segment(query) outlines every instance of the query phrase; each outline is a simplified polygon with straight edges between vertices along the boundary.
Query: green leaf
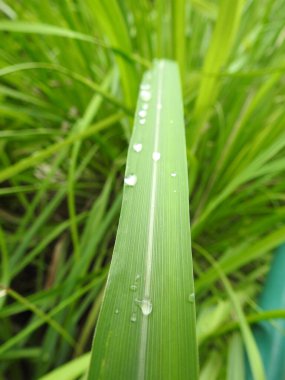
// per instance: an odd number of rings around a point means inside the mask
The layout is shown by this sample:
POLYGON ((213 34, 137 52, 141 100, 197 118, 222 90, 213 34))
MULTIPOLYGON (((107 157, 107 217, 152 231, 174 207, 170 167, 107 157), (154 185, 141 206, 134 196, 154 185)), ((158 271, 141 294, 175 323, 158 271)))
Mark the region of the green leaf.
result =
POLYGON ((230 282, 222 270, 218 262, 216 262, 208 252, 204 249, 200 247, 200 252, 212 265, 218 274, 222 282, 230 300, 237 319, 239 323, 241 333, 243 338, 244 344, 249 360, 250 367, 253 375, 254 380, 266 380, 264 368, 260 354, 258 348, 251 330, 244 314, 242 307, 238 298, 230 282))
POLYGON ((86 353, 88 354, 83 355, 80 357, 75 359, 60 367, 46 375, 40 378, 39 380, 75 380, 87 370, 90 359, 90 353, 86 353))
POLYGON ((204 367, 202 368, 199 380, 209 380, 209 379, 213 380, 217 380, 221 369, 222 363, 220 355, 216 351, 212 351, 209 355, 209 357, 204 367))
POLYGON ((185 58, 186 42, 184 38, 185 34, 185 29, 186 7, 186 0, 172 0, 172 9, 173 19, 172 24, 173 42, 174 56, 177 61, 179 65, 181 77, 184 78, 185 70, 185 58))
MULTIPOLYGON (((237 34, 242 12, 244 0, 236 0, 230 1, 226 0, 222 0, 220 4, 218 16, 211 42, 204 61, 203 68, 204 75, 201 81, 197 99, 195 104, 194 115, 198 120, 202 119, 204 121, 210 106, 215 102, 218 91, 219 77, 208 74, 218 73, 227 62, 237 34)), ((192 128, 191 134, 192 138, 190 141, 193 147, 198 140, 200 130, 203 125, 202 121, 197 123, 197 128, 192 128)))
POLYGON ((207 18, 215 20, 217 16, 218 12, 217 5, 209 1, 205 0, 192 0, 191 2, 192 8, 199 12, 207 18))
POLYGON ((194 291, 191 250, 188 193, 188 180, 182 103, 178 69, 176 64, 170 61, 156 61, 152 70, 144 75, 137 106, 134 129, 129 148, 128 154, 123 202, 113 257, 105 294, 94 338, 91 362, 88 379, 190 379, 195 380, 198 376, 194 291))
POLYGON ((93 37, 79 32, 52 25, 37 23, 33 23, 22 21, 5 21, 1 20, 0 25, 0 31, 7 31, 12 32, 33 34, 53 36, 75 39, 83 41, 97 44, 104 47, 106 46, 102 41, 97 40, 93 37))
MULTIPOLYGON (((113 0, 88 0, 87 2, 89 5, 90 9, 93 13, 95 18, 103 32, 107 37, 113 47, 121 49, 128 54, 132 54, 132 48, 130 36, 128 30, 128 26, 119 5, 117 1, 113 0)), ((116 59, 120 72, 120 76, 127 106, 131 106, 134 105, 134 96, 138 83, 135 71, 135 66, 131 63, 117 56, 116 59)))
POLYGON ((228 362, 227 369, 227 380, 245 380, 244 352, 242 339, 240 335, 236 333, 232 337, 229 344, 228 362))

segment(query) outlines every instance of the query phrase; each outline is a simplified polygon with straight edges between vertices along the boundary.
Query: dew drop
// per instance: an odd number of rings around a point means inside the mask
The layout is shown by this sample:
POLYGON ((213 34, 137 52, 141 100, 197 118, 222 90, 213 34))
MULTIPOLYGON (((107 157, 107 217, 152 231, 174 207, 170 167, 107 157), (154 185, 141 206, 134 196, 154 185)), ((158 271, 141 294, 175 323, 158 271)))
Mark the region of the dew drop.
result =
POLYGON ((138 113, 139 117, 143 118, 146 117, 146 110, 140 110, 138 113))
POLYGON ((119 314, 119 309, 116 309, 115 312, 116 315, 119 314))
POLYGON ((142 105, 142 109, 145 110, 149 109, 148 108, 148 104, 146 103, 142 105))
POLYGON ((139 282, 140 276, 141 278, 140 274, 137 274, 135 278, 136 283, 138 280, 139 282))
POLYGON ((171 124, 175 123, 174 122, 171 118, 170 123, 171 124))
POLYGON ((124 179, 124 183, 128 186, 132 186, 132 187, 136 185, 137 181, 137 176, 134 174, 133 174, 126 176, 124 179))
POLYGON ((143 101, 147 101, 146 102, 150 100, 151 99, 151 95, 150 91, 146 90, 142 90, 140 94, 141 97, 143 101))
POLYGON ((162 108, 162 104, 158 103, 157 105, 157 109, 161 109, 162 108))
POLYGON ((158 152, 153 152, 152 157, 154 161, 159 161, 160 159, 160 153, 158 152))
POLYGON ((146 120, 145 118, 141 118, 139 121, 140 124, 143 125, 145 124, 146 120))
POLYGON ((143 315, 148 316, 152 311, 152 305, 151 301, 147 299, 139 300, 138 299, 135 301, 138 306, 139 306, 141 310, 143 315))
POLYGON ((134 284, 130 286, 130 290, 135 292, 137 289, 137 285, 134 284))
POLYGON ((131 317, 130 321, 131 319, 131 322, 135 323, 137 319, 137 317, 135 313, 132 313, 131 317))
POLYGON ((176 172, 172 172, 171 175, 171 177, 176 177, 177 175, 177 173, 176 172))
POLYGON ((188 298, 188 300, 190 303, 194 303, 195 299, 195 294, 193 293, 191 293, 188 298))
POLYGON ((174 194, 175 193, 178 191, 174 190, 174 194))
POLYGON ((134 144, 133 147, 134 151, 137 152, 141 152, 142 148, 142 144, 140 143, 136 143, 138 144, 134 144))
POLYGON ((149 83, 144 83, 142 84, 141 84, 140 88, 143 90, 149 90, 151 87, 149 83))

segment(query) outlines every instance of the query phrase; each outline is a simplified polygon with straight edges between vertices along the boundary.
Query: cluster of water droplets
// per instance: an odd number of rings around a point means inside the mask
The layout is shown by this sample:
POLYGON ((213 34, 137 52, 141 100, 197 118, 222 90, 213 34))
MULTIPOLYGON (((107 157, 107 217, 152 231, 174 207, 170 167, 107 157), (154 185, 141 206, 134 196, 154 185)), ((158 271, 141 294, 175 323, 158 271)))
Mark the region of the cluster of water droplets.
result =
MULTIPOLYGON (((143 103, 140 110, 138 112, 139 120, 139 124, 143 125, 146 121, 147 111, 149 107, 148 103, 151 98, 151 87, 150 83, 146 82, 140 86, 140 98, 142 99, 143 103)), ((132 187, 136 185, 137 181, 137 177, 135 174, 131 174, 126 176, 124 180, 125 185, 132 187)), ((132 145, 133 150, 137 153, 141 152, 143 148, 143 143, 137 142, 132 145)), ((154 162, 159 161, 161 157, 161 153, 158 151, 154 151, 152 154, 152 158, 154 162)), ((174 172, 171 172, 171 177, 176 177, 178 173, 174 172)), ((163 104, 159 103, 157 105, 157 109, 161 109, 163 104)), ((170 124, 174 123, 173 119, 170 119, 170 124)), ((145 79, 149 80, 152 78, 149 76, 145 79)), ((176 190, 173 191, 176 193, 176 190)))
POLYGON ((140 96, 143 101, 146 102, 150 101, 151 97, 151 93, 150 88, 151 90, 151 85, 148 83, 142 83, 140 87, 140 96))
MULTIPOLYGON (((135 278, 135 279, 134 283, 130 285, 130 291, 135 292, 138 290, 138 284, 140 280, 141 277, 140 274, 137 274, 135 278)), ((135 323, 137 320, 137 313, 133 311, 131 315, 130 321, 133 323, 135 323)))
MULTIPOLYGON (((138 113, 139 119, 139 124, 143 125, 146 122, 147 110, 149 106, 148 103, 151 98, 151 90, 150 92, 151 87, 149 83, 143 83, 141 86, 140 92, 140 96, 144 103, 142 104, 142 108, 140 109, 138 113)), ((133 187, 136 185, 137 181, 137 176, 134 174, 129 174, 124 178, 124 182, 126 186, 133 187)), ((142 151, 143 147, 142 143, 138 142, 133 144, 133 149, 136 153, 140 153, 142 151)))
POLYGON ((139 123, 140 125, 144 125, 146 121, 147 112, 148 106, 148 102, 150 101, 151 97, 151 85, 148 83, 143 83, 140 88, 140 98, 141 98, 143 102, 141 110, 140 109, 138 113, 139 119, 139 123))

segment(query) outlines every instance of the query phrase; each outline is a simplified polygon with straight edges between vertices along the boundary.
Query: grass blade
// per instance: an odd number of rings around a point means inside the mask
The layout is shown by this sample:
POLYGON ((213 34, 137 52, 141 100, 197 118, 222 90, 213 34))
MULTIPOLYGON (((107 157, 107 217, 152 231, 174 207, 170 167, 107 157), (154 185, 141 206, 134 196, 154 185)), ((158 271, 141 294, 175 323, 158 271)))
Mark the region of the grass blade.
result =
MULTIPOLYGON (((117 1, 113 0, 87 1, 93 14, 100 27, 111 43, 114 48, 123 48, 124 52, 131 55, 132 51, 132 47, 127 25, 120 6, 117 1), (109 12, 111 8, 113 12, 109 12)), ((127 106, 131 107, 134 103, 133 96, 137 88, 137 78, 135 74, 135 69, 133 64, 117 56, 116 59, 121 75, 121 80, 127 106)))
POLYGON ((204 367, 202 368, 199 380, 206 380, 210 379, 213 380, 217 380, 220 373, 222 362, 221 364, 221 359, 219 355, 216 351, 212 351, 209 356, 209 358, 206 363, 204 367))
POLYGON ((187 168, 181 92, 177 66, 173 62, 161 60, 155 63, 153 70, 145 74, 141 87, 134 130, 128 153, 124 194, 119 226, 106 291, 95 334, 88 380, 99 378, 104 379, 198 379, 198 367, 195 322, 195 309, 191 251, 189 215, 187 168))
POLYGON ((173 22, 173 28, 172 30, 173 36, 174 56, 178 63, 180 69, 181 77, 184 78, 185 74, 185 50, 186 46, 184 37, 185 33, 186 4, 185 0, 177 0, 172 2, 172 7, 173 19, 172 24, 173 22))
POLYGON ((225 380, 244 380, 245 378, 244 359, 244 351, 243 346, 242 339, 240 335, 236 333, 237 334, 234 334, 230 341, 229 348, 228 360, 227 371, 227 379, 225 380))
POLYGON ((19 33, 39 34, 42 35, 55 36, 67 38, 76 39, 83 41, 97 44, 104 47, 106 46, 102 41, 97 40, 93 37, 76 31, 66 29, 53 25, 25 22, 23 21, 5 21, 1 20, 0 27, 0 31, 14 32, 19 33))
POLYGON ((81 139, 86 138, 103 129, 122 118, 122 114, 116 114, 109 117, 105 120, 103 120, 95 124, 85 131, 76 133, 70 136, 66 139, 57 143, 56 143, 41 151, 37 152, 32 156, 27 157, 3 170, 0 171, 0 182, 12 177, 12 176, 25 170, 33 166, 51 156, 55 153, 59 151, 63 148, 81 139))
MULTIPOLYGON (((226 63, 230 54, 239 27, 244 0, 235 0, 230 2, 227 0, 222 0, 220 5, 218 18, 216 24, 210 46, 206 55, 203 67, 203 71, 205 74, 218 73, 226 63)), ((218 91, 219 79, 214 76, 210 77, 206 75, 202 78, 195 106, 194 113, 195 117, 200 121, 200 117, 204 121, 210 106, 215 101, 218 91)), ((196 128, 192 128, 190 142, 194 147, 199 137, 199 130, 203 124, 198 122, 197 124, 198 132, 196 128)))
POLYGON ((40 378, 39 380, 59 380, 57 379, 66 380, 74 380, 76 379, 85 372, 88 366, 90 359, 90 353, 86 353, 80 357, 75 359, 60 367, 46 375, 40 378))
POLYGON ((240 330, 242 335, 245 347, 249 360, 250 365, 253 375, 254 380, 266 380, 263 363, 256 343, 254 337, 244 314, 242 307, 234 290, 230 282, 226 276, 221 269, 219 265, 210 255, 207 251, 202 248, 200 252, 213 266, 217 272, 225 288, 234 310, 238 321, 240 326, 240 330))

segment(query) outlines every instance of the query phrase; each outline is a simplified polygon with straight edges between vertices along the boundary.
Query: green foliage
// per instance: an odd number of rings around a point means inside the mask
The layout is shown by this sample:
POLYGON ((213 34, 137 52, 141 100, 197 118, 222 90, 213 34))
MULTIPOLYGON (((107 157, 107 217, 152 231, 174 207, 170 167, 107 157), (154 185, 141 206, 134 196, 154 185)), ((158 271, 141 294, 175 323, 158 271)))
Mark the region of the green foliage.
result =
MULTIPOLYGON (((236 372, 232 368, 243 368, 242 343, 258 357, 251 339, 248 324, 258 320, 285 317, 277 311, 267 312, 255 309, 255 301, 270 264, 271 252, 285 240, 284 119, 284 24, 281 17, 284 6, 283 0, 237 1, 184 0, 178 1, 121 0, 117 1, 32 0, 24 1, 0 0, 0 7, 0 192, 0 378, 23 379, 37 379, 59 369, 62 380, 72 372, 85 376, 90 348, 112 256, 122 201, 123 179, 135 112, 134 108, 143 74, 156 57, 177 60, 180 69, 186 130, 191 224, 201 378, 235 380, 236 372)), ((170 113, 176 108, 177 94, 173 87, 165 96, 173 96, 167 102, 170 113)), ((259 376, 261 365, 252 358, 253 373, 259 376)), ((175 74, 171 71, 164 80, 173 84, 175 74)), ((176 136, 171 138, 174 147, 178 144, 176 136)), ((183 239, 190 238, 185 232, 183 239)))

